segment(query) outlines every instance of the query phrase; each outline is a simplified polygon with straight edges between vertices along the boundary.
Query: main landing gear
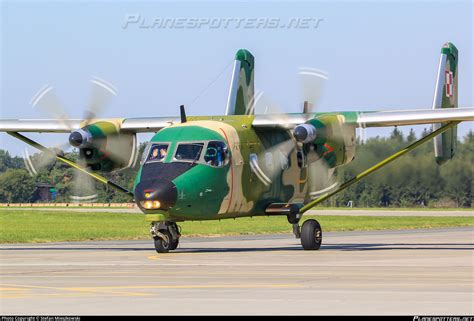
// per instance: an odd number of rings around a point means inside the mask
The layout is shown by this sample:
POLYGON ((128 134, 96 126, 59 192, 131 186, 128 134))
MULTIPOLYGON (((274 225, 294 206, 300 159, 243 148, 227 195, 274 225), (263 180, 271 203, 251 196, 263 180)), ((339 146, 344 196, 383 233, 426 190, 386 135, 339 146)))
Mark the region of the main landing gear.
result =
POLYGON ((306 220, 303 224, 301 228, 301 243, 304 250, 317 250, 320 248, 322 241, 322 230, 319 222, 313 219, 309 219, 311 220, 306 220))
POLYGON ((179 242, 179 238, 181 237, 180 230, 177 224, 173 222, 154 222, 151 224, 151 228, 150 232, 154 240, 155 249, 159 253, 167 253, 171 250, 175 250, 178 246, 179 242))
POLYGON ((304 250, 319 250, 322 243, 322 230, 320 225, 318 221, 313 219, 306 220, 300 228, 299 223, 301 216, 299 215, 291 215, 291 214, 287 216, 289 223, 293 225, 293 232, 296 238, 300 239, 302 246, 304 250))

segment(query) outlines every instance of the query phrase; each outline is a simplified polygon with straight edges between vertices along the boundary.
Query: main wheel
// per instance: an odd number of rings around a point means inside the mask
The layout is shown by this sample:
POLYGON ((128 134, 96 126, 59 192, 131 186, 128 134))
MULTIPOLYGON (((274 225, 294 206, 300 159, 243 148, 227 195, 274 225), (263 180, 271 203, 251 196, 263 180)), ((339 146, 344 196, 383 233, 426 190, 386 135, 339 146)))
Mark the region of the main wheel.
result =
MULTIPOLYGON (((154 242, 155 248, 158 253, 167 253, 171 250, 173 250, 174 242, 172 241, 171 234, 166 230, 160 230, 159 232, 165 236, 164 238, 158 237, 154 237, 154 242)), ((177 243, 176 246, 174 249, 177 247, 177 243)))
POLYGON ((312 219, 304 222, 301 229, 301 243, 304 250, 317 250, 320 248, 322 241, 322 230, 320 225, 318 221, 312 219))

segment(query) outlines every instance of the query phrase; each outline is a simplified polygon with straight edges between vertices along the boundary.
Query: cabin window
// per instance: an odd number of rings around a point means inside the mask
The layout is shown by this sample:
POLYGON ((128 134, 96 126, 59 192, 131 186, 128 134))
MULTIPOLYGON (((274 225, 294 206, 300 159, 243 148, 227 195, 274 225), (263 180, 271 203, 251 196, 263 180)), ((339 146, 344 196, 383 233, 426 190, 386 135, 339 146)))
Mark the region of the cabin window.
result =
POLYGON ((182 143, 178 145, 174 158, 175 161, 188 161, 197 162, 200 158, 202 150, 204 146, 204 143, 182 143))
POLYGON ((216 141, 210 141, 207 146, 205 155, 204 156, 204 162, 208 165, 215 167, 220 167, 224 166, 228 164, 230 158, 229 153, 227 146, 224 142, 216 141))
POLYGON ((146 161, 147 163, 150 162, 161 162, 166 158, 168 151, 169 144, 161 143, 152 143, 149 149, 148 156, 148 157, 146 161))

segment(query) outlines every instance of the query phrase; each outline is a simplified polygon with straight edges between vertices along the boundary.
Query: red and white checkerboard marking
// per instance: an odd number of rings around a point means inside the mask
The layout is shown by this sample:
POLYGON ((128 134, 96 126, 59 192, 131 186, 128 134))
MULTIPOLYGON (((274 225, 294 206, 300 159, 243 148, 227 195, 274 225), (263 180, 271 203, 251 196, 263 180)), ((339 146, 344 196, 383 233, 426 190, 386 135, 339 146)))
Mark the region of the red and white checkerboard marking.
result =
POLYGON ((450 71, 445 71, 445 75, 446 93, 446 97, 452 97, 453 95, 453 73, 450 71))

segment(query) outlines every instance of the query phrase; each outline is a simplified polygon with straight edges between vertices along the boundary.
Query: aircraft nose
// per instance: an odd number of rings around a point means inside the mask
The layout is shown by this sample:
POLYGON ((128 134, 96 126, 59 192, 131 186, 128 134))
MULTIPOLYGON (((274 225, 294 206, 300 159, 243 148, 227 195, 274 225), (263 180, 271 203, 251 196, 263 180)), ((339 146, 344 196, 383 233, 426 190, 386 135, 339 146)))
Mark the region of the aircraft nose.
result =
POLYGON ((148 210, 168 210, 173 207, 176 203, 177 197, 177 190, 176 186, 172 181, 168 180, 160 179, 154 180, 148 180, 142 181, 136 186, 135 191, 135 199, 137 204, 141 209, 148 210))

